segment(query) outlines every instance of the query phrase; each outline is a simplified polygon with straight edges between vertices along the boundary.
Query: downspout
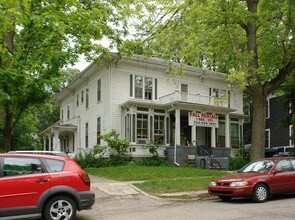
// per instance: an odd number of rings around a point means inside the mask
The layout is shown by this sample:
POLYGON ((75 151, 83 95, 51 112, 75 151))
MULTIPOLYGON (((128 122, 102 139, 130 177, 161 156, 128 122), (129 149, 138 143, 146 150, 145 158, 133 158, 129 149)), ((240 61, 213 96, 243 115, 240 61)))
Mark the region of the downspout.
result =
POLYGON ((113 89, 112 84, 112 75, 111 68, 111 64, 108 65, 109 70, 109 74, 110 78, 109 87, 110 90, 109 91, 110 96, 109 99, 110 113, 110 117, 109 115, 110 119, 110 132, 113 125, 112 124, 112 87, 113 89))
POLYGON ((179 133, 178 130, 179 128, 176 127, 179 126, 177 118, 179 115, 176 114, 177 113, 175 108, 175 119, 176 119, 175 122, 175 128, 174 135, 175 133, 174 144, 174 164, 177 164, 175 165, 180 166, 179 162, 178 164, 177 161, 177 147, 178 137, 177 137, 179 133))
POLYGON ((175 140, 174 149, 174 164, 177 164, 175 165, 180 166, 179 162, 178 164, 176 160, 177 160, 177 155, 176 157, 177 153, 176 142, 175 140))

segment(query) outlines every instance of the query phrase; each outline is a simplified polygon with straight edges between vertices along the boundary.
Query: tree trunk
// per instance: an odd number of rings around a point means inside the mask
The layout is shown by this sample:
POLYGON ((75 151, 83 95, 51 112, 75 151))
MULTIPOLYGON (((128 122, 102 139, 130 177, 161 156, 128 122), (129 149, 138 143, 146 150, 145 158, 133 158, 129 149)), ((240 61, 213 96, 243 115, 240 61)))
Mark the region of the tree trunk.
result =
POLYGON ((253 106, 253 113, 252 118, 253 116, 252 125, 251 147, 251 160, 255 160, 256 159, 265 157, 265 136, 266 114, 266 98, 268 98, 264 95, 263 88, 259 86, 256 87, 256 92, 252 93, 251 97, 253 106))
POLYGON ((291 139, 293 144, 294 150, 294 157, 295 155, 295 103, 291 103, 291 123, 292 127, 291 132, 291 139))

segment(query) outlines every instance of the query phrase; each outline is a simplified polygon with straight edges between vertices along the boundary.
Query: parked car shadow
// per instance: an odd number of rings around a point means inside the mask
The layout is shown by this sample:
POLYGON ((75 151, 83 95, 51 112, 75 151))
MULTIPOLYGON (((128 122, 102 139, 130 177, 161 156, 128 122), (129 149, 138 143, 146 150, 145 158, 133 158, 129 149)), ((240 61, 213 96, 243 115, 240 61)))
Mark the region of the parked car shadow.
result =
MULTIPOLYGON (((229 201, 216 200, 215 202, 225 203, 234 204, 245 204, 252 203, 252 202, 251 198, 237 197, 238 198, 233 198, 229 201)), ((268 201, 268 202, 288 199, 294 199, 295 197, 295 193, 288 193, 284 194, 276 195, 271 196, 271 197, 268 201)), ((256 202, 255 204, 257 204, 256 202)))

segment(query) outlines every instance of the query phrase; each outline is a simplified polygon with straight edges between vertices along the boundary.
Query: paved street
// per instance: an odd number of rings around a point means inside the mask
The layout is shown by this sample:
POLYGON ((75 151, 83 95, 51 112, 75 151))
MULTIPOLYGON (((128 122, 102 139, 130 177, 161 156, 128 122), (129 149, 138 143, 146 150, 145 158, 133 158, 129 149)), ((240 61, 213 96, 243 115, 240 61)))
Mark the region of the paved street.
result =
POLYGON ((96 202, 91 210, 79 212, 77 216, 77 220, 95 220, 99 219, 106 220, 148 220, 153 219, 176 220, 180 219, 185 220, 195 219, 208 220, 216 219, 220 220, 227 219, 249 219, 253 220, 257 219, 294 219, 294 213, 293 208, 289 205, 295 203, 295 195, 290 195, 278 196, 265 203, 260 204, 252 203, 249 199, 237 200, 230 202, 222 202, 218 199, 214 199, 184 202, 171 201, 159 199, 144 195, 135 189, 127 183, 117 182, 99 178, 95 179, 95 181, 92 176, 92 189, 96 194, 96 202))

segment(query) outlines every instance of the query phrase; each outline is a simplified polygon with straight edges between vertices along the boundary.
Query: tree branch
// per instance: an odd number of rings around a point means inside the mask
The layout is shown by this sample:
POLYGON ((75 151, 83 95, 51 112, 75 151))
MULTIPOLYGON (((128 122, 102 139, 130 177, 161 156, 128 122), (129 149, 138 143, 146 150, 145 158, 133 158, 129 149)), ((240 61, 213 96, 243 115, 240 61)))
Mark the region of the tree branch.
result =
POLYGON ((270 81, 265 84, 265 91, 266 95, 270 94, 270 93, 278 88, 287 78, 287 77, 293 73, 294 73, 295 65, 295 56, 293 56, 293 57, 283 68, 279 69, 277 76, 270 81))

